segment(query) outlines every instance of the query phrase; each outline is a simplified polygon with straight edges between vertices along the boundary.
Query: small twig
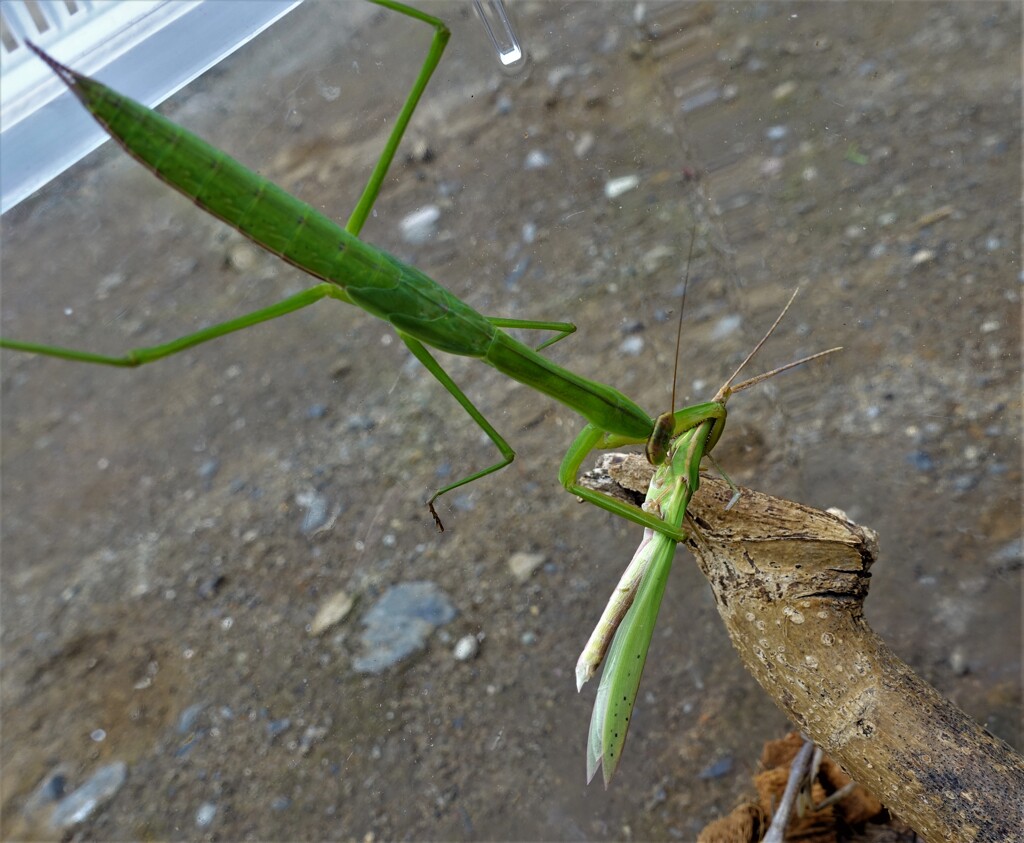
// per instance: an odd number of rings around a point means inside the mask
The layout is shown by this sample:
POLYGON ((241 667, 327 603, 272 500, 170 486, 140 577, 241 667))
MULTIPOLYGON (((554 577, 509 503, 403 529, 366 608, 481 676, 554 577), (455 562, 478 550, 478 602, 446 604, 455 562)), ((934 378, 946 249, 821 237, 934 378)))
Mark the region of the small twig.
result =
POLYGON ((814 754, 815 744, 805 737, 803 745, 791 763, 790 772, 785 790, 768 831, 763 839, 763 843, 784 843, 785 833, 797 796, 809 772, 809 766, 814 754))

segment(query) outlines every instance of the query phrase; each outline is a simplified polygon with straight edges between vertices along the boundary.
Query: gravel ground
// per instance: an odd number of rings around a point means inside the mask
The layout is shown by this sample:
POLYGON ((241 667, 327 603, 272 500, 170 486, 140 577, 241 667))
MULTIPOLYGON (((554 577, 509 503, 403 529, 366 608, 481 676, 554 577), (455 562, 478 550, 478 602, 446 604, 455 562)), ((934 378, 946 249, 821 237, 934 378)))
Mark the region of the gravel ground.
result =
MULTIPOLYGON (((573 664, 641 531, 562 493, 555 470, 581 419, 475 361, 446 357, 448 370, 520 454, 513 466, 444 499, 445 535, 437 535, 422 501, 434 486, 493 460, 491 445, 380 321, 330 302, 131 372, 3 353, 2 357, 2 798, 4 839, 688 839, 742 797, 763 741, 786 732, 785 721, 735 659, 707 589, 683 552, 671 577, 623 764, 610 791, 584 785, 584 742, 594 691, 574 692, 573 664), (430 609, 409 656, 375 673, 380 644, 363 622, 398 585, 382 614, 430 609), (100 771, 104 800, 80 825, 46 826, 48 805, 100 771)), ((869 621, 908 663, 997 735, 1021 748, 1020 3, 647 5, 641 20, 635 4, 524 3, 514 7, 532 62, 526 73, 503 76, 467 4, 431 4, 455 32, 363 237, 422 269, 486 314, 575 321, 580 331, 547 352, 563 366, 614 385, 654 413, 668 406, 679 289, 694 221, 701 233, 691 272, 680 388, 684 402, 706 401, 799 284, 802 295, 760 362, 763 368, 839 343, 844 353, 735 398, 718 459, 738 482, 818 507, 837 506, 881 533, 882 553, 866 608, 869 621)), ((302 290, 308 279, 203 215, 116 150, 104 148, 3 218, 3 335, 111 352, 161 342, 302 290)), ((360 4, 308 3, 167 104, 165 112, 334 217, 345 220, 428 44, 426 28, 360 4)))

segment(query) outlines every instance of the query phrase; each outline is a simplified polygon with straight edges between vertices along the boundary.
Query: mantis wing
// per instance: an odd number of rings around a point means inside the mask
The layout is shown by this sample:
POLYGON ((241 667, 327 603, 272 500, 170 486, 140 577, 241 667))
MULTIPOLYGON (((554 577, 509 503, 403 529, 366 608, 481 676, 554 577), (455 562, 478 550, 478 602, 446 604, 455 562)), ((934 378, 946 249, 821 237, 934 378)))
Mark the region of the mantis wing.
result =
POLYGON ((598 768, 602 767, 604 783, 607 787, 620 761, 640 681, 677 544, 661 534, 656 534, 645 549, 650 549, 650 560, 632 605, 619 626, 609 651, 594 705, 587 744, 587 782, 592 780, 598 768))

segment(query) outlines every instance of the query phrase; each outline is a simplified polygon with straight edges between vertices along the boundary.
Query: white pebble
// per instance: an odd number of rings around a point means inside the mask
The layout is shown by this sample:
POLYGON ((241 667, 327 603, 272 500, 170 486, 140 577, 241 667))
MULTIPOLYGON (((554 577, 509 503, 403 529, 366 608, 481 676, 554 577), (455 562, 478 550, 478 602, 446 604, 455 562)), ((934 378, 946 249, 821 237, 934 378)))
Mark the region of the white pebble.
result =
POLYGON ((797 88, 797 83, 791 80, 778 85, 773 91, 772 94, 773 99, 777 101, 785 99, 793 94, 797 88))
POLYGON ((427 205, 409 214, 401 221, 399 226, 403 239, 410 244, 418 245, 427 242, 435 233, 437 224, 441 216, 441 209, 435 205, 427 205))
POLYGON ((591 151, 595 143, 595 137, 592 132, 586 131, 581 134, 574 146, 574 153, 577 158, 582 159, 591 151))
POLYGON ((454 658, 458 661, 467 661, 475 657, 479 651, 479 643, 477 638, 472 635, 467 635, 460 638, 453 649, 454 658))
POLYGON ((623 340, 619 347, 620 353, 627 356, 637 356, 641 354, 644 348, 644 341, 642 337, 638 336, 630 336, 623 340))
POLYGON ((551 161, 550 157, 544 152, 540 150, 532 150, 527 154, 524 165, 525 170, 534 170, 546 168, 550 165, 551 161))
POLYGON ((335 625, 341 622, 350 612, 354 603, 353 598, 344 591, 337 591, 326 599, 321 605, 310 627, 310 635, 319 636, 335 625))
POLYGON ((211 824, 217 812, 217 806, 209 801, 201 805, 197 810, 195 816, 195 823, 200 828, 206 828, 211 824))
POLYGON ((507 564, 514 578, 519 582, 525 582, 532 576, 533 572, 545 562, 546 558, 543 554, 518 551, 512 554, 509 558, 507 564))
POLYGON ((638 187, 640 183, 639 175, 630 175, 610 180, 605 185, 604 190, 606 197, 611 200, 616 198, 638 187))

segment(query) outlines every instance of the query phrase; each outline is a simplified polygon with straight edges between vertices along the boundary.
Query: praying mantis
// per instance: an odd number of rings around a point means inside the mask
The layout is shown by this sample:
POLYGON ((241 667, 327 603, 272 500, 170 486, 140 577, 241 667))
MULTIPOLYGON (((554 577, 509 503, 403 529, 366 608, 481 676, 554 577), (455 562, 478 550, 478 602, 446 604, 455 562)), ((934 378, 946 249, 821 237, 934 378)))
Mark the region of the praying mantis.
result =
POLYGON ((576 330, 570 323, 483 316, 419 270, 358 239, 409 122, 449 40, 449 30, 440 19, 391 0, 374 0, 377 4, 431 26, 434 32, 429 50, 369 180, 344 228, 158 113, 57 62, 33 44, 29 46, 57 74, 117 143, 161 180, 262 247, 322 282, 266 308, 214 325, 166 343, 113 356, 19 340, 0 339, 0 347, 88 363, 122 367, 145 365, 208 341, 296 311, 327 297, 355 305, 390 323, 404 344, 486 434, 502 456, 497 462, 437 489, 426 502, 439 532, 445 529, 434 505, 440 496, 509 466, 516 453, 440 365, 427 348, 475 358, 579 412, 589 422, 566 453, 558 475, 566 490, 607 510, 680 541, 685 535, 648 512, 577 484, 579 466, 591 450, 647 442, 651 457, 664 455, 664 445, 654 445, 713 418, 713 442, 719 438, 725 419, 724 405, 712 401, 682 409, 656 422, 640 406, 612 387, 578 376, 537 353, 576 330), (556 336, 534 349, 505 333, 504 328, 554 331, 556 336))
MULTIPOLYGON (((605 661, 605 667, 593 709, 587 745, 587 782, 591 781, 600 767, 607 788, 620 762, 639 685, 677 544, 666 532, 645 528, 643 537, 577 662, 576 673, 578 691, 605 661)), ((701 463, 717 442, 716 419, 710 416, 681 434, 658 441, 659 432, 652 436, 647 456, 653 464, 651 449, 662 449, 643 507, 659 512, 664 522, 681 530, 690 500, 699 487, 701 463)), ((734 385, 734 381, 779 325, 797 295, 797 289, 773 324, 717 392, 711 403, 721 406, 724 421, 725 405, 730 396, 794 367, 840 350, 836 347, 799 359, 734 385)), ((664 415, 662 424, 667 431, 671 412, 664 415)), ((737 490, 727 508, 739 497, 737 490)))
MULTIPOLYGON (((300 309, 327 297, 353 304, 388 322, 412 353, 482 429, 501 454, 500 461, 436 490, 427 503, 439 529, 444 529, 434 505, 440 496, 501 469, 513 462, 515 452, 436 361, 429 348, 475 358, 579 412, 588 421, 567 452, 558 473, 561 484, 575 495, 643 526, 657 540, 633 602, 620 626, 625 644, 611 649, 605 674, 610 676, 606 699, 640 678, 624 656, 648 645, 675 544, 687 537, 682 525, 686 504, 697 486, 696 470, 721 437, 726 421, 725 401, 739 386, 711 400, 654 418, 616 389, 578 376, 538 353, 576 330, 570 323, 484 317, 421 272, 358 239, 406 128, 450 37, 441 20, 389 0, 376 0, 380 5, 428 24, 435 30, 429 52, 360 199, 343 228, 164 118, 38 52, 128 152, 177 190, 272 253, 318 278, 321 282, 274 305, 159 345, 110 356, 10 339, 0 340, 0 347, 83 362, 130 367, 150 363, 205 342, 300 309), (584 459, 595 448, 614 448, 633 443, 646 443, 649 458, 667 471, 652 513, 578 485, 577 474, 584 459), (556 337, 534 349, 512 338, 502 328, 555 331, 556 337)), ((593 757, 603 759, 606 779, 610 778, 622 748, 613 737, 593 757)), ((628 720, 628 711, 613 706, 602 727, 605 732, 628 720)))

